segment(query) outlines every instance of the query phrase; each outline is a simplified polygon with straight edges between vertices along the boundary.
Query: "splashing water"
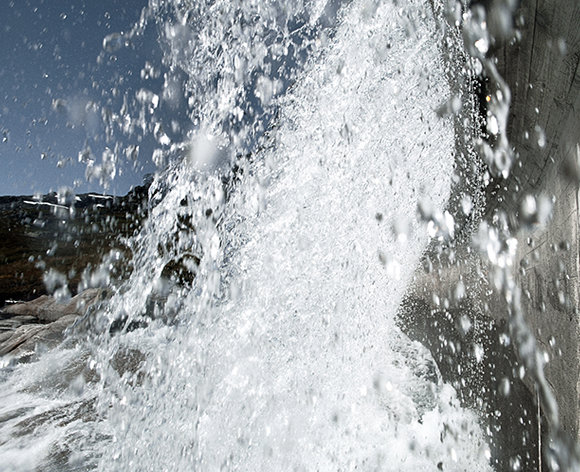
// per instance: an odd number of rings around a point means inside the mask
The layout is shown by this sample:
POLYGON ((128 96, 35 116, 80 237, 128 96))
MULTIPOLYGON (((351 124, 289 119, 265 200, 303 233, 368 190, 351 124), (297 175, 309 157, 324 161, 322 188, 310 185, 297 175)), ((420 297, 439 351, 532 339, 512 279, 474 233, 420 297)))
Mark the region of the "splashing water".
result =
MULTIPOLYGON (((189 73, 189 87, 198 102, 191 142, 171 149, 184 155, 158 175, 152 187, 150 216, 141 232, 132 242, 135 270, 101 311, 78 324, 76 341, 44 355, 37 362, 6 367, 1 405, 0 457, 9 470, 79 470, 93 465, 101 470, 404 470, 489 470, 489 451, 475 413, 460 407, 452 387, 444 384, 428 351, 402 334, 393 320, 429 237, 415 215, 418 203, 428 201, 434 212, 442 212, 449 196, 453 171, 454 131, 451 122, 437 117, 436 108, 450 96, 439 53, 432 10, 418 1, 405 7, 359 0, 343 7, 330 27, 323 26, 323 5, 232 5, 220 1, 192 6, 174 2, 181 23, 165 22, 169 59, 189 73), (294 72, 276 77, 268 56, 281 45, 266 38, 281 22, 311 29, 293 54, 294 72), (218 172, 226 151, 256 139, 270 118, 272 123, 253 156, 239 161, 239 170, 226 186, 218 172), (181 287, 164 279, 163 270, 170 261, 190 257, 196 279, 181 287), (118 320, 138 328, 111 334, 110 324, 118 320), (391 227, 405 220, 406 237, 401 239, 391 227), (23 456, 21 450, 34 440, 36 453, 23 456), (215 44, 212 28, 230 41, 215 44), (235 69, 241 64, 257 74, 240 75, 235 69), (250 87, 260 103, 248 105, 250 87), (245 121, 233 122, 236 113, 246 115, 245 121)), ((153 2, 150 10, 161 17, 160 6, 153 2)))

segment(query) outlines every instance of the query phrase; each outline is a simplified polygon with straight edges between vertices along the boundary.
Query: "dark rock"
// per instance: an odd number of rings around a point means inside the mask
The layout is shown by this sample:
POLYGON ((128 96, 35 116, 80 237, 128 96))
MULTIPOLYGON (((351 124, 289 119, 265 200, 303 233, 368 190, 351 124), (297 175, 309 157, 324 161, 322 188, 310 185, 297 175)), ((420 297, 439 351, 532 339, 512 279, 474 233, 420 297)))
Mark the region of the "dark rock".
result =
POLYGON ((29 324, 18 327, 13 333, 11 337, 0 345, 0 355, 4 355, 10 353, 14 351, 20 347, 37 334, 44 329, 44 326, 39 324, 29 324))
POLYGON ((65 334, 65 330, 73 324, 77 319, 79 315, 64 315, 64 316, 53 322, 42 326, 42 328, 26 339, 18 347, 18 352, 28 352, 35 351, 37 346, 41 345, 47 348, 51 348, 60 343, 63 339, 65 334))
POLYGON ((180 285, 191 285, 196 275, 200 263, 200 259, 194 255, 186 254, 177 259, 174 259, 168 262, 164 267, 161 276, 180 285))

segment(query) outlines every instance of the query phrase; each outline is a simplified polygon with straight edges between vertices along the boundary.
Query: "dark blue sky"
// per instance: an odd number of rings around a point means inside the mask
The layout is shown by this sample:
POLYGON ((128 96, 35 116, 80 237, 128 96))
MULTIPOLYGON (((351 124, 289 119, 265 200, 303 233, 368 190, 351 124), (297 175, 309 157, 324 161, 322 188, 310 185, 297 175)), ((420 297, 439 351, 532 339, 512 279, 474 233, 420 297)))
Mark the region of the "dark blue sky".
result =
MULTIPOLYGON (((156 172, 151 153, 158 149, 169 150, 171 144, 182 142, 194 131, 197 101, 205 98, 190 96, 196 93, 212 95, 219 92, 217 79, 219 71, 209 71, 203 90, 185 91, 186 74, 180 68, 191 69, 188 57, 172 62, 171 66, 164 64, 160 43, 167 47, 167 39, 159 41, 167 22, 175 21, 171 8, 160 8, 138 34, 129 33, 139 21, 149 0, 3 0, 0 26, 0 195, 19 195, 55 191, 62 187, 71 187, 76 193, 105 192, 121 195, 142 182, 145 174, 156 172), (98 178, 88 183, 85 177, 88 162, 93 162, 93 171, 106 160, 116 160, 116 175, 104 189, 98 178), (105 38, 115 34, 117 39, 103 43, 105 38)), ((339 9, 349 0, 330 0, 324 14, 311 26, 305 12, 299 11, 290 18, 280 15, 281 24, 269 25, 262 41, 268 47, 277 41, 284 41, 288 51, 280 57, 278 48, 272 48, 262 67, 254 66, 245 73, 245 95, 239 96, 245 113, 243 124, 223 120, 223 130, 228 132, 231 126, 246 127, 245 141, 232 151, 240 154, 249 153, 276 113, 272 107, 263 108, 256 92, 257 81, 265 74, 281 82, 281 95, 296 78, 322 30, 331 37, 337 23, 339 9), (284 25, 292 32, 288 39, 278 34, 284 25)), ((211 56, 211 51, 202 52, 199 66, 211 56)))
MULTIPOLYGON (((76 183, 75 192, 103 191, 103 187, 96 181, 87 184, 85 177, 86 164, 79 162, 78 153, 88 145, 93 152, 95 163, 99 164, 105 146, 112 148, 116 145, 120 165, 116 177, 108 189, 110 193, 125 194, 131 186, 141 183, 144 174, 155 170, 150 157, 156 143, 150 130, 127 135, 119 130, 106 139, 104 123, 110 114, 118 114, 125 98, 136 113, 135 97, 138 90, 144 88, 159 94, 163 83, 163 70, 155 25, 147 26, 144 35, 132 40, 130 45, 112 53, 103 50, 103 38, 112 33, 129 31, 138 20, 147 0, 4 0, 0 22, 0 195, 43 193, 76 183), (124 151, 130 144, 139 145, 140 152, 136 164, 126 158, 124 151), (141 77, 146 62, 152 63, 161 75, 155 78, 141 77)), ((155 113, 164 113, 167 119, 173 113, 181 121, 186 116, 174 110, 159 111, 155 113)))

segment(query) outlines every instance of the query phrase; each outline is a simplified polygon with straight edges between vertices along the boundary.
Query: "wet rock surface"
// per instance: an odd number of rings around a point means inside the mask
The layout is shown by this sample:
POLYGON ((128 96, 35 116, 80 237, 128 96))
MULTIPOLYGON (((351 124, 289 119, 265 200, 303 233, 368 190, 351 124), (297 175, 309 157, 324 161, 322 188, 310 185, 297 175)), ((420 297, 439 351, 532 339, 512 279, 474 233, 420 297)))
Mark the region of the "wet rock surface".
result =
POLYGON ((51 347, 58 343, 63 339, 66 329, 72 325, 79 317, 85 315, 100 302, 104 299, 106 292, 101 289, 88 289, 74 297, 66 303, 60 303, 53 297, 44 295, 32 301, 8 306, 0 310, 0 356, 9 355, 14 355, 18 356, 26 353, 35 351, 38 346, 51 347))
POLYGON ((72 325, 79 317, 85 315, 99 302, 104 299, 106 292, 101 289, 88 289, 72 298, 66 303, 60 303, 53 297, 45 295, 29 302, 4 307, 0 312, 0 357, 9 354, 18 355, 33 351, 39 346, 51 347, 63 340, 66 329, 72 325))

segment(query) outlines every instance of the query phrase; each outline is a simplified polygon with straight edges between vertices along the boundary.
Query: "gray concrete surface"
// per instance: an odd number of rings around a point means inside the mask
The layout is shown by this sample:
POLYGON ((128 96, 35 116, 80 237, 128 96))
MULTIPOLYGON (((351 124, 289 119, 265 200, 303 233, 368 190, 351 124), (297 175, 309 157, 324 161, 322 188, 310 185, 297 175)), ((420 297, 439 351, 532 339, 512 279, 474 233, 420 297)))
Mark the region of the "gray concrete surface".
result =
MULTIPOLYGON (((558 400, 563 428, 578 440, 580 420, 579 386, 580 378, 579 274, 580 242, 578 238, 579 217, 578 210, 578 167, 580 136, 580 2, 573 0, 537 0, 522 3, 518 16, 522 38, 518 44, 504 46, 495 52, 500 72, 510 86, 512 98, 508 135, 518 157, 511 176, 505 181, 497 182, 489 194, 486 216, 490 218, 500 210, 517 217, 521 214, 521 202, 526 194, 543 195, 553 201, 552 220, 546 225, 519 230, 517 257, 520 266, 514 268, 517 280, 524 292, 524 308, 527 320, 541 348, 547 352, 550 360, 546 368, 547 378, 558 400)), ((497 305, 495 316, 502 317, 505 312, 497 305)))
MULTIPOLYGON (((503 212, 518 244, 513 273, 523 292, 523 308, 527 322, 548 359, 546 377, 558 402, 562 427, 577 443, 580 438, 580 244, 579 236, 580 120, 580 2, 573 0, 534 0, 522 2, 514 18, 520 36, 518 41, 498 41, 490 50, 513 95, 507 133, 517 157, 508 179, 493 179, 485 190, 482 219, 494 222, 503 212), (521 225, 521 204, 526 195, 543 196, 552 202, 552 217, 545 225, 535 224, 521 225)), ((486 413, 494 463, 498 470, 510 470, 516 457, 520 459, 521 470, 544 470, 546 465, 540 451, 544 427, 538 407, 533 379, 522 372, 509 341, 508 308, 495 286, 493 268, 470 247, 470 236, 477 222, 459 220, 462 239, 455 244, 434 246, 425 259, 425 267, 418 270, 400 312, 400 324, 409 336, 422 342, 431 350, 445 379, 455 385, 465 403, 474 405, 486 413), (507 381, 512 389, 509 395, 502 394, 507 381), (477 348, 483 347, 483 354, 478 359, 477 348)), ((465 142, 459 118, 456 122, 458 155, 465 142)), ((504 0, 490 0, 482 2, 488 10, 504 0)), ((469 170, 469 163, 459 162, 457 167, 469 170)), ((452 198, 451 207, 455 212, 459 206, 452 198)))

